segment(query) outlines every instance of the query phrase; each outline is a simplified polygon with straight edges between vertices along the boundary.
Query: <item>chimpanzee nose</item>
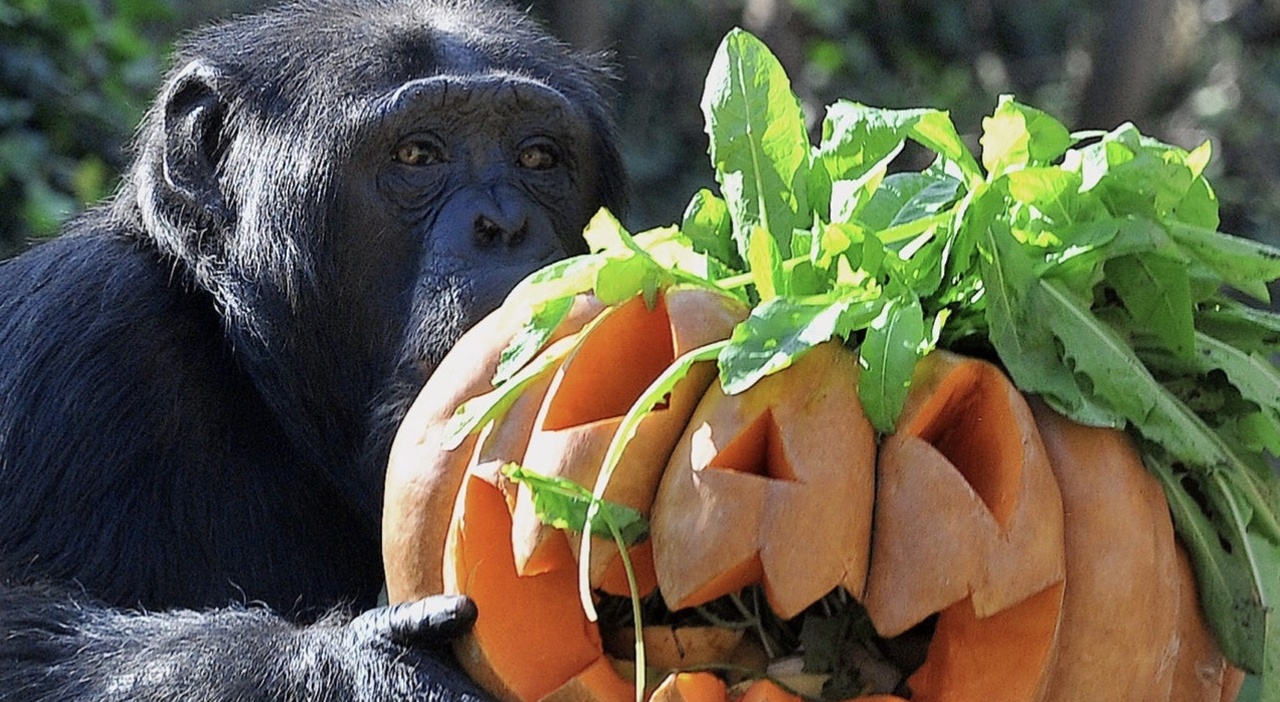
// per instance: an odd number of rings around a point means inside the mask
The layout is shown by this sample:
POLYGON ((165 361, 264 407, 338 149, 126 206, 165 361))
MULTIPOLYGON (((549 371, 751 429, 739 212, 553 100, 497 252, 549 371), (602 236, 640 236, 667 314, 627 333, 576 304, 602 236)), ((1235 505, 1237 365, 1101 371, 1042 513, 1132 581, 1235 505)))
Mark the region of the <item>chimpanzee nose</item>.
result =
POLYGON ((521 215, 510 217, 503 217, 497 214, 482 214, 476 215, 473 226, 473 232, 477 245, 485 248, 501 244, 510 247, 519 245, 524 238, 527 228, 525 218, 521 215))

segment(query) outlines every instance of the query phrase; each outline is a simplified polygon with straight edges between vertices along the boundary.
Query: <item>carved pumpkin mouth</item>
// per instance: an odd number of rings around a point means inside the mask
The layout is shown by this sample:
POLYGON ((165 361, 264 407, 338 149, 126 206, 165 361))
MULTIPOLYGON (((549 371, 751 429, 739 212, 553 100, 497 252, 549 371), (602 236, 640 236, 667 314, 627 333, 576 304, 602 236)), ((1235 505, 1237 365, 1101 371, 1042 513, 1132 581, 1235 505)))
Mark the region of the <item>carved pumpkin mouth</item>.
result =
MULTIPOLYGON (((936 615, 894 638, 877 635, 862 604, 842 588, 836 588, 789 621, 770 610, 763 587, 755 585, 696 607, 673 612, 666 608, 659 591, 642 600, 646 662, 650 670, 678 671, 711 670, 740 694, 756 680, 767 676, 812 699, 852 699, 862 695, 880 693, 910 696, 906 679, 923 665, 938 619, 936 615)), ((625 679, 632 679, 635 648, 631 603, 627 598, 604 595, 597 604, 603 648, 625 679)))
MULTIPOLYGON (((646 650, 652 646, 650 702, 789 702, 848 699, 925 701, 1217 700, 1237 683, 1199 615, 1194 583, 1176 541, 1162 492, 1122 433, 1077 426, 1018 392, 998 367, 940 350, 919 361, 895 434, 877 437, 858 400, 859 359, 840 344, 827 342, 736 396, 721 391, 713 363, 699 362, 640 423, 604 490, 605 500, 632 507, 649 519, 650 539, 628 549, 646 611, 646 650), (812 651, 870 660, 832 663, 818 672, 787 668, 812 651), (847 628, 821 638, 821 626, 847 628)), ((691 349, 727 337, 746 309, 711 291, 670 289, 647 307, 642 298, 573 319, 543 353, 549 359, 501 416, 450 453, 428 442, 440 429, 428 421, 426 438, 397 440, 417 451, 391 464, 384 547, 392 601, 444 591, 468 593, 481 610, 474 630, 457 648, 458 658, 474 679, 504 702, 625 701, 635 698, 628 658, 631 608, 610 599, 629 593, 615 544, 594 538, 586 571, 604 619, 590 622, 579 601, 579 540, 539 522, 528 485, 512 483, 500 470, 508 462, 592 487, 623 416, 672 361, 691 349), (456 485, 450 520, 427 513, 407 486, 456 485)))

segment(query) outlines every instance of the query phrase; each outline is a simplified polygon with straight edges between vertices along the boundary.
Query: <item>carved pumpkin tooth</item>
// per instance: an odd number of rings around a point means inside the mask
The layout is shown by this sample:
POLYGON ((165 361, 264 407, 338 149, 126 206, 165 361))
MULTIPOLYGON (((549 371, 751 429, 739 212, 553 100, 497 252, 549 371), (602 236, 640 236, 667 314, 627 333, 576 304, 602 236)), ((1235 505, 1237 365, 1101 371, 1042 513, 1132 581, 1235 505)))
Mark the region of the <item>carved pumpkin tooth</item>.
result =
POLYGON ((1036 700, 1047 676, 1061 608, 1064 567, 1062 501, 1029 407, 1003 373, 989 363, 936 351, 919 362, 897 432, 881 442, 872 556, 864 603, 879 635, 893 637, 936 613, 940 615, 925 663, 909 682, 917 700, 956 699, 1036 700))
POLYGON ((874 483, 875 436, 856 396, 858 366, 855 355, 830 341, 810 350, 785 371, 766 377, 740 395, 726 396, 716 383, 707 391, 673 454, 653 506, 652 530, 659 587, 670 609, 693 606, 762 581, 771 607, 783 619, 792 617, 839 585, 860 594, 866 574, 874 483))

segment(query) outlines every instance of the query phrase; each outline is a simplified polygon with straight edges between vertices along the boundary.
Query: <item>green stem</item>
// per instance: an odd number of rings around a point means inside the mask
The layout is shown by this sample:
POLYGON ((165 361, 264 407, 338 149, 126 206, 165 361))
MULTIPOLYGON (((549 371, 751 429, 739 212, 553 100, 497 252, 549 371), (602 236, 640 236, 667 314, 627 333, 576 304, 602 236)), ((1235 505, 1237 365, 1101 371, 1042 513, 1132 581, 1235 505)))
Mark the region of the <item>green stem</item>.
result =
POLYGON ((646 663, 641 604, 637 580, 628 549, 620 530, 613 521, 606 516, 605 521, 619 549, 619 554, 627 580, 632 609, 635 647, 635 702, 644 702, 644 695, 646 675, 646 663))
MULTIPOLYGON (((745 287, 754 282, 752 274, 748 272, 732 276, 727 277, 714 281, 716 286, 723 290, 729 291, 745 287)), ((808 255, 803 255, 783 260, 782 264, 784 271, 788 272, 794 269, 800 263, 808 260, 808 255)))
POLYGON ((923 233, 930 228, 936 225, 942 224, 956 215, 955 209, 948 209, 933 215, 917 219, 884 229, 873 234, 883 244, 889 244, 914 237, 923 233))
MULTIPOLYGON (((628 443, 635 434, 642 420, 660 402, 679 379, 684 377, 693 364, 702 361, 714 360, 728 341, 722 340, 691 350, 673 362, 640 396, 622 419, 606 451, 592 493, 592 500, 588 507, 587 524, 592 523, 604 498, 604 493, 628 443)), ((596 621, 597 615, 591 593, 589 568, 592 540, 588 529, 582 534, 579 551, 579 595, 584 611, 590 621, 596 621)))
POLYGON ((758 607, 753 609, 747 606, 742 600, 740 594, 731 594, 729 599, 744 617, 749 621, 751 626, 755 629, 760 642, 765 651, 766 657, 772 659, 776 657, 778 647, 766 630, 758 607))

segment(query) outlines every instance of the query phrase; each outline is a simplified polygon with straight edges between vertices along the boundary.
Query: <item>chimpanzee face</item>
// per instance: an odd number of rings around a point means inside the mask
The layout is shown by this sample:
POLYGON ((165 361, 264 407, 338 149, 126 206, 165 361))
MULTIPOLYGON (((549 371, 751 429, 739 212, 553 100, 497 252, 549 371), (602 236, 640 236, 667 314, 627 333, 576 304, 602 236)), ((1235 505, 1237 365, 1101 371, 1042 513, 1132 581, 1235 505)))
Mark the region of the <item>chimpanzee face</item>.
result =
POLYGON ((560 92, 542 83, 510 74, 499 73, 477 76, 438 75, 412 80, 384 94, 359 130, 351 154, 352 162, 336 185, 343 212, 335 219, 348 233, 331 235, 336 249, 326 257, 338 264, 336 288, 357 306, 349 323, 369 334, 391 334, 401 342, 394 362, 432 368, 464 330, 497 306, 520 279, 547 263, 586 250, 580 231, 599 204, 594 187, 596 165, 589 122, 560 92))
POLYGON ((386 157, 379 162, 378 185, 383 195, 401 210, 410 226, 433 229, 429 248, 437 255, 457 258, 459 264, 528 268, 531 263, 583 248, 579 234, 591 194, 578 187, 582 169, 592 169, 589 128, 582 114, 554 89, 535 81, 510 75, 494 75, 477 78, 438 76, 410 82, 391 95, 378 127, 386 157))
POLYGON ((520 279, 551 261, 587 250, 580 232, 596 209, 624 205, 625 181, 603 92, 608 73, 596 60, 550 41, 512 8, 477 16, 460 4, 424 0, 413 13, 352 13, 353 24, 336 33, 331 15, 290 15, 289 32, 270 13, 253 20, 253 41, 212 33, 184 48, 186 62, 171 76, 143 131, 143 154, 131 178, 147 229, 194 287, 208 292, 219 308, 239 363, 314 461, 344 472, 356 446, 365 474, 351 478, 371 512, 379 499, 371 490, 396 424, 427 376, 462 333, 500 303, 520 279))

